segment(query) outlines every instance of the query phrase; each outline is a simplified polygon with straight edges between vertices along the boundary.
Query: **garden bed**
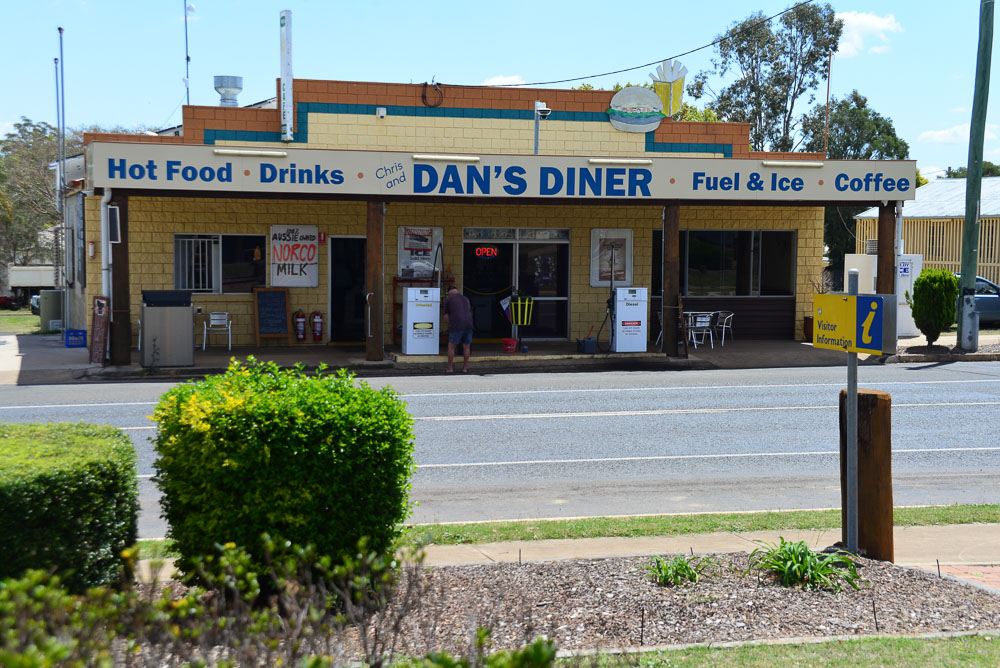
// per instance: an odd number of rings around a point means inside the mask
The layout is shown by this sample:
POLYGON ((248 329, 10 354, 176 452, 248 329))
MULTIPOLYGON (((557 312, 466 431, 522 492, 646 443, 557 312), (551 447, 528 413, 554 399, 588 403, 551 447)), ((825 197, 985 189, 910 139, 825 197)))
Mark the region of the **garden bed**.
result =
POLYGON ((432 567, 421 576, 427 588, 415 610, 407 616, 402 640, 408 654, 447 648, 457 652, 467 648, 477 626, 491 628, 494 648, 514 648, 541 634, 554 640, 560 649, 597 649, 803 637, 854 636, 1000 629, 1000 594, 936 575, 883 562, 859 559, 859 572, 869 584, 856 591, 847 586, 840 592, 783 587, 754 572, 744 576, 749 561, 746 553, 717 555, 723 568, 692 586, 665 587, 654 584, 644 570, 648 558, 622 558, 432 567))

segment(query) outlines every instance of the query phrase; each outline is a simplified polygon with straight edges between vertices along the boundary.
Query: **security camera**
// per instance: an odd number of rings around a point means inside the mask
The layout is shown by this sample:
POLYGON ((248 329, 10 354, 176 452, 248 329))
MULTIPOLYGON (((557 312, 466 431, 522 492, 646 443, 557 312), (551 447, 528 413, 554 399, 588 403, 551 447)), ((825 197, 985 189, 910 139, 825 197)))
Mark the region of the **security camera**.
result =
POLYGON ((546 120, 550 114, 552 110, 548 108, 543 108, 545 109, 540 109, 536 110, 540 120, 546 120))

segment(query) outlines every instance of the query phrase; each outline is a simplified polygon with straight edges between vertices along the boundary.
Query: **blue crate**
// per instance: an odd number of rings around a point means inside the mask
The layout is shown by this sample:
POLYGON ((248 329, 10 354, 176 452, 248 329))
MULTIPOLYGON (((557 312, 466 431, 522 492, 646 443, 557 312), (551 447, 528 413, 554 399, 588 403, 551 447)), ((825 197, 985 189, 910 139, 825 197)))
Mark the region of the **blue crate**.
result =
POLYGON ((65 347, 87 347, 86 338, 86 330, 67 329, 65 332, 65 347))

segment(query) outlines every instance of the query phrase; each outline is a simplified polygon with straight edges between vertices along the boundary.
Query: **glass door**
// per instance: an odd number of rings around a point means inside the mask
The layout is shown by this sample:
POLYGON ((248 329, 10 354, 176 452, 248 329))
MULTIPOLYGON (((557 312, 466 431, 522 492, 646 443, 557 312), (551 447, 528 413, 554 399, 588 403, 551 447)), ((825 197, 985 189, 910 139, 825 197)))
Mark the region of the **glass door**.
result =
POLYGON ((463 292, 469 299, 472 307, 474 323, 474 337, 484 339, 497 339, 511 337, 512 327, 500 304, 500 300, 511 295, 514 288, 514 244, 509 242, 465 242, 463 246, 463 292))
POLYGON ((517 248, 517 289, 524 295, 534 297, 533 313, 530 326, 520 327, 519 335, 524 338, 564 339, 568 337, 569 259, 569 245, 564 243, 541 243, 520 241, 517 248))

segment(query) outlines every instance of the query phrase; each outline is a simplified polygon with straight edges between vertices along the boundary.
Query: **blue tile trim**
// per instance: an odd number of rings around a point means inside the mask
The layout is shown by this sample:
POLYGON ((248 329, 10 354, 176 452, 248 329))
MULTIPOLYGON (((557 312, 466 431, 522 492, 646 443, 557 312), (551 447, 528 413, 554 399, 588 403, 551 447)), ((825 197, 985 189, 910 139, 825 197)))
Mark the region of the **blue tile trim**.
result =
POLYGON ((687 143, 665 142, 656 142, 654 138, 654 132, 647 132, 646 137, 645 148, 646 152, 663 153, 722 153, 725 158, 733 158, 733 144, 705 143, 687 143))
MULTIPOLYGON (((449 108, 396 106, 386 105, 388 116, 520 120, 533 121, 533 110, 449 108)), ((296 129, 293 144, 308 143, 309 113, 364 115, 374 115, 378 105, 333 103, 299 103, 296 110, 296 129)), ((733 158, 733 144, 720 144, 657 142, 654 138, 655 131, 646 133, 645 151, 649 153, 722 153, 725 158, 733 158)), ((281 143, 280 132, 266 132, 205 129, 204 134, 204 144, 212 145, 219 141, 243 141, 267 143, 281 143)), ((603 112, 569 112, 552 110, 549 120, 576 122, 608 122, 608 114, 603 112)))

